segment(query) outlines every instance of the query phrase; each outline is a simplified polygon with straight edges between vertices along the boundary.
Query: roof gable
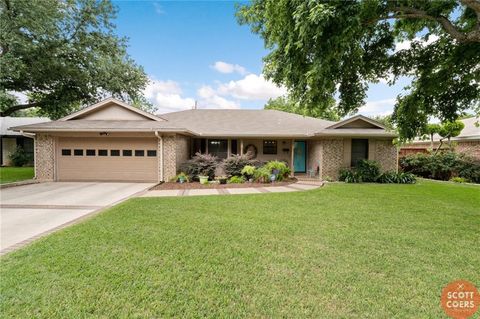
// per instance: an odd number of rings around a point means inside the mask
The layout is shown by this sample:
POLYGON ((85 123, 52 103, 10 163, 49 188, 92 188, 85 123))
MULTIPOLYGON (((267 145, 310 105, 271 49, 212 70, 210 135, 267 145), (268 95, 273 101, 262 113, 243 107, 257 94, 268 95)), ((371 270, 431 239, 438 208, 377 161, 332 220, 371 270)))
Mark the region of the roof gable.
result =
POLYGON ((326 128, 329 129, 366 129, 364 128, 371 129, 380 129, 385 130, 385 127, 380 123, 374 120, 369 118, 362 115, 357 115, 350 118, 346 119, 328 127, 326 128))
POLYGON ((123 102, 113 98, 109 98, 107 99, 76 112, 60 119, 60 121, 81 120, 106 120, 133 121, 142 120, 163 121, 165 120, 161 118, 129 105, 123 102))

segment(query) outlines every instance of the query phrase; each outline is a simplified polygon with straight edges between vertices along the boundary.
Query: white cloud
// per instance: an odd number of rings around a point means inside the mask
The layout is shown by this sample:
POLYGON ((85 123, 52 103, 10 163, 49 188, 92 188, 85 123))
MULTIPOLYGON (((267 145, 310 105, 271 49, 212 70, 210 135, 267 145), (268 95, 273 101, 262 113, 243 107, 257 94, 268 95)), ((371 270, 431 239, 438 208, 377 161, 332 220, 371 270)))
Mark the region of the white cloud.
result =
POLYGON ((160 15, 164 14, 166 12, 162 9, 164 8, 160 5, 161 4, 157 2, 153 2, 153 5, 156 13, 160 15))
POLYGON ((249 74, 242 79, 237 81, 231 81, 227 83, 220 84, 216 91, 221 95, 229 95, 235 98, 247 100, 266 100, 270 98, 275 98, 286 94, 286 89, 282 87, 279 87, 272 82, 265 79, 263 75, 249 74))
POLYGON ((14 95, 17 100, 19 104, 26 104, 28 101, 28 97, 26 93, 24 92, 8 91, 8 93, 14 95))
POLYGON ((157 113, 163 113, 175 111, 186 110, 191 109, 195 102, 194 98, 188 98, 182 97, 182 91, 178 83, 170 80, 166 81, 162 81, 151 79, 149 83, 144 90, 144 94, 147 100, 151 102, 157 109, 157 113))
POLYGON ((358 113, 362 114, 366 116, 372 116, 379 115, 383 116, 391 114, 393 111, 394 106, 396 102, 396 99, 392 98, 393 99, 388 99, 373 101, 367 101, 366 104, 359 109, 358 113))
POLYGON ((420 42, 424 46, 428 45, 438 40, 439 38, 438 36, 434 35, 430 35, 427 41, 425 41, 419 37, 414 38, 412 41, 407 40, 400 42, 396 43, 395 49, 394 51, 395 53, 401 50, 407 50, 411 48, 411 46, 412 42, 420 42))
POLYGON ((235 101, 229 100, 218 95, 212 87, 208 86, 203 86, 197 91, 197 95, 200 97, 199 105, 199 109, 204 107, 208 108, 231 109, 236 109, 240 108, 240 104, 235 101))
POLYGON ((233 73, 235 72, 240 74, 243 75, 247 73, 246 69, 244 67, 237 64, 232 64, 221 61, 216 61, 211 67, 217 71, 221 73, 230 74, 228 73, 233 73))

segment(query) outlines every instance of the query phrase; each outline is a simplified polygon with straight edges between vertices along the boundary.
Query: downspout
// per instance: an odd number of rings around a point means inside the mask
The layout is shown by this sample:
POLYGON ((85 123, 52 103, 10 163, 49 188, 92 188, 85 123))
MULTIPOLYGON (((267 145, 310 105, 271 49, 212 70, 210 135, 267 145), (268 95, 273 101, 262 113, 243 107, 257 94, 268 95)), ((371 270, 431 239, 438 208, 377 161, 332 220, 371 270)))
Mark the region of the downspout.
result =
POLYGON ((158 131, 155 131, 155 136, 159 139, 160 145, 160 181, 164 181, 164 149, 163 136, 159 135, 158 131))

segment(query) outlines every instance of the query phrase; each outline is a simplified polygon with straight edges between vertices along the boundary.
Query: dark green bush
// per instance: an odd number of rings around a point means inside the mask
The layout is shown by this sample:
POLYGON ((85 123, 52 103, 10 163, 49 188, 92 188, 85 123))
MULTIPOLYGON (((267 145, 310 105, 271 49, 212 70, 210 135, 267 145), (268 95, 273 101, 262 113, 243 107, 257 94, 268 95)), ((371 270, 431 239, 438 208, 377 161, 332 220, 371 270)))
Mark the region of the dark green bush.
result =
POLYGON ((440 180, 449 180, 454 177, 461 177, 476 183, 480 183, 480 162, 466 155, 453 152, 442 152, 444 153, 432 154, 413 154, 400 159, 400 166, 404 172, 409 172, 422 177, 440 180))
POLYGON ((260 167, 261 166, 261 162, 257 160, 253 159, 247 155, 233 155, 223 161, 223 165, 225 172, 228 176, 242 176, 242 170, 245 166, 249 165, 250 166, 260 167))
POLYGON ((357 173, 355 169, 346 168, 342 168, 339 173, 339 180, 348 183, 359 183, 362 181, 357 173))
POLYGON ((219 164, 218 158, 209 154, 203 154, 197 153, 194 157, 181 165, 180 171, 185 172, 188 176, 190 180, 197 180, 199 175, 209 176, 210 179, 213 179, 215 175, 215 170, 219 164))
POLYGON ((377 178, 380 174, 380 166, 378 162, 370 160, 362 160, 357 163, 355 170, 358 176, 361 180, 363 182, 375 182, 377 178))
POLYGON ((13 166, 21 167, 30 163, 34 161, 33 160, 32 156, 25 152, 25 151, 21 146, 17 146, 17 147, 14 152, 12 152, 9 156, 10 161, 11 161, 13 166))
POLYGON ((416 182, 416 178, 414 174, 410 173, 402 172, 398 173, 394 172, 384 172, 378 177, 376 181, 379 183, 387 183, 408 184, 412 184, 416 182))

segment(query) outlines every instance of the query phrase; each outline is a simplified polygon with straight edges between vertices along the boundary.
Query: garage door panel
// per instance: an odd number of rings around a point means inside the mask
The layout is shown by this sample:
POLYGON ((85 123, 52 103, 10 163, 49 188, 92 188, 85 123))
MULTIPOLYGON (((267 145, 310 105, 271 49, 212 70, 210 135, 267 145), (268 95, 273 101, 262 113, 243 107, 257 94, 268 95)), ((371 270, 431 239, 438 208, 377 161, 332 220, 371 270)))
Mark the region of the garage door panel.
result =
POLYGON ((147 157, 147 150, 157 150, 157 140, 154 138, 59 138, 57 154, 57 172, 58 180, 83 180, 106 181, 143 181, 154 182, 158 180, 158 161, 157 157, 147 157), (136 150, 144 150, 144 156, 126 156, 122 156, 122 150, 132 150, 133 155, 136 150), (98 156, 98 149, 103 149, 108 150, 108 156, 98 156), (86 149, 96 149, 95 156, 86 156, 86 149), (74 149, 83 149, 83 156, 74 156, 74 149), (120 156, 110 156, 110 150, 120 150, 120 156), (62 155, 62 149, 71 149, 71 155, 67 156, 62 155))

